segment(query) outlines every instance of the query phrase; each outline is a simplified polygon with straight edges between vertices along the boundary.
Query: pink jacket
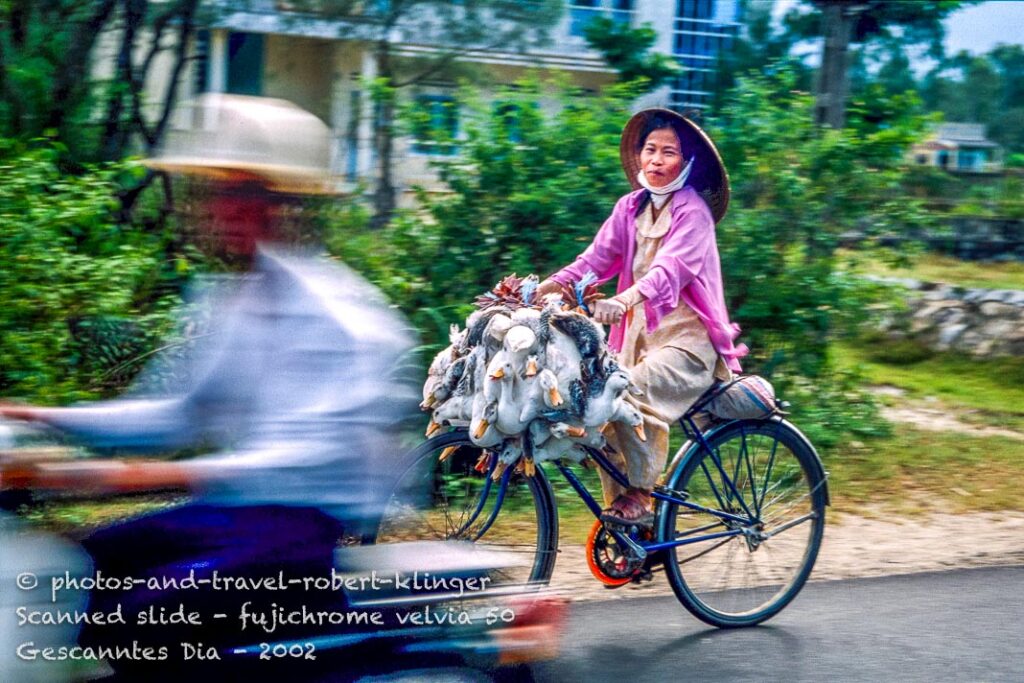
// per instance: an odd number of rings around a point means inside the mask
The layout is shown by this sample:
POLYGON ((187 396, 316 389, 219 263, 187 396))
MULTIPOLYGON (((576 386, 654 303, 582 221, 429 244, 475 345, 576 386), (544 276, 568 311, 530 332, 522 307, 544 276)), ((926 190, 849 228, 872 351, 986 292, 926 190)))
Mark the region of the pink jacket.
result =
MULTIPOLYGON (((720 261, 716 242, 714 222, 706 203, 691 187, 686 186, 673 194, 670 207, 672 222, 657 251, 649 272, 638 281, 639 292, 644 295, 648 332, 654 331, 663 317, 684 302, 696 312, 706 327, 712 343, 729 368, 735 372, 742 371, 738 359, 748 354, 745 344, 734 346, 733 341, 740 333, 739 326, 729 321, 724 298, 720 261)), ((597 274, 601 283, 619 275, 616 292, 620 293, 634 284, 632 269, 636 244, 635 212, 644 190, 638 190, 622 197, 589 246, 573 263, 551 277, 564 285, 577 281, 590 269, 597 274)), ((614 352, 621 350, 624 334, 624 325, 613 325, 609 335, 609 346, 614 352)))

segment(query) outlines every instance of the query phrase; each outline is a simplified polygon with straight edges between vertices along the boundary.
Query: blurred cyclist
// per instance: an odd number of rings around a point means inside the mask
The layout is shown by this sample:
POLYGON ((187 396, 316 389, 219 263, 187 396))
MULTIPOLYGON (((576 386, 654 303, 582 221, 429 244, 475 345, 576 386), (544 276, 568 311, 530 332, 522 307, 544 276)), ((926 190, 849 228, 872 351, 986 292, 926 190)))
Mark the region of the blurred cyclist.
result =
MULTIPOLYGON (((204 180, 202 202, 208 216, 200 230, 216 247, 247 264, 247 274, 224 281, 205 297, 211 325, 188 354, 142 374, 175 377, 180 386, 154 395, 141 388, 118 400, 65 408, 0 406, 1 416, 49 424, 94 447, 167 452, 187 447, 214 446, 216 453, 186 461, 147 464, 109 472, 80 470, 81 485, 94 489, 129 475, 133 488, 185 483, 196 492, 195 502, 97 532, 84 543, 99 569, 110 575, 185 575, 193 569, 260 575, 283 568, 295 576, 329 574, 333 550, 343 536, 358 535, 382 508, 388 483, 381 465, 398 453, 394 425, 414 409, 419 388, 399 378, 400 358, 413 346, 409 328, 365 282, 341 265, 290 245, 289 208, 301 197, 329 192, 327 127, 317 118, 288 102, 241 96, 204 95, 188 107, 188 126, 172 131, 160 155, 145 162, 151 167, 204 180)), ((176 607, 181 599, 137 592, 135 608, 162 600, 176 607)), ((59 476, 66 486, 75 469, 64 469, 59 476)), ((116 629, 109 628, 97 637, 117 638, 116 629)), ((207 613, 212 603, 226 596, 206 596, 207 613)))

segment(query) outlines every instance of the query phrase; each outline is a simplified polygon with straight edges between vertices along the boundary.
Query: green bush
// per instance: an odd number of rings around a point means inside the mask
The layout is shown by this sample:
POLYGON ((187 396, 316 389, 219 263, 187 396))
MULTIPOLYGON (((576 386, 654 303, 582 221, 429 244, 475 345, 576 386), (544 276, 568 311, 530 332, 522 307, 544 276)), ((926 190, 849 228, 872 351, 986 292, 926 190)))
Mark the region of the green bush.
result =
POLYGON ((151 348, 169 320, 167 313, 175 298, 164 286, 166 236, 120 221, 117 193, 125 183, 139 178, 143 171, 136 165, 125 163, 88 168, 80 175, 63 174, 58 166, 63 150, 59 145, 42 142, 28 149, 0 139, 0 295, 0 395, 44 402, 59 402, 95 396, 122 387, 137 366, 133 360, 151 348))
MULTIPOLYGON (((720 116, 705 122, 729 169, 733 191, 729 213, 717 227, 729 308, 753 353, 744 361, 745 370, 769 375, 784 396, 793 401, 797 418, 828 443, 838 443, 844 433, 882 432, 869 398, 854 390, 851 378, 832 371, 827 352, 831 340, 853 332, 879 292, 838 269, 840 235, 854 229, 872 234, 901 233, 928 224, 920 201, 906 197, 904 151, 923 133, 925 121, 905 102, 898 102, 884 125, 851 112, 851 126, 839 131, 813 125, 813 97, 795 90, 794 76, 783 67, 772 75, 742 79, 720 116)), ((619 197, 630 189, 619 164, 618 146, 622 125, 629 118, 633 92, 622 86, 595 97, 565 90, 553 107, 549 88, 531 81, 499 95, 500 107, 468 99, 460 156, 438 164, 449 193, 419 193, 420 212, 403 214, 382 232, 368 233, 351 214, 331 226, 333 251, 369 276, 416 320, 429 345, 444 344, 448 322, 462 322, 473 298, 510 272, 547 274, 568 263, 585 248, 619 197)))

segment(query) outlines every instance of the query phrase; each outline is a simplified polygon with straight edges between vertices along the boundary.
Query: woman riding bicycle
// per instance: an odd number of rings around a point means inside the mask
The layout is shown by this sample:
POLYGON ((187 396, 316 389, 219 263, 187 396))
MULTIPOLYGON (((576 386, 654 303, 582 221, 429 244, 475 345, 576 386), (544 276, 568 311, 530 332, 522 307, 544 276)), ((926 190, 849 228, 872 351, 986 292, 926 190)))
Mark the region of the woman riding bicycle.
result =
POLYGON ((647 441, 642 441, 633 430, 613 422, 605 435, 616 451, 611 462, 626 469, 631 487, 625 490, 600 470, 607 508, 601 518, 612 523, 648 525, 653 521, 651 492, 667 461, 670 428, 716 379, 724 380, 741 369, 737 359, 747 354, 746 345, 733 346, 740 328, 728 321, 714 225, 725 215, 729 197, 728 177, 717 150, 705 133, 690 120, 669 110, 651 109, 634 114, 624 129, 620 146, 621 163, 634 190, 620 199, 590 245, 573 263, 557 272, 539 286, 538 295, 556 292, 593 270, 602 282, 619 275, 615 297, 597 302, 593 315, 598 322, 612 325, 608 345, 623 366, 629 369, 637 392, 627 398, 642 412, 647 441))

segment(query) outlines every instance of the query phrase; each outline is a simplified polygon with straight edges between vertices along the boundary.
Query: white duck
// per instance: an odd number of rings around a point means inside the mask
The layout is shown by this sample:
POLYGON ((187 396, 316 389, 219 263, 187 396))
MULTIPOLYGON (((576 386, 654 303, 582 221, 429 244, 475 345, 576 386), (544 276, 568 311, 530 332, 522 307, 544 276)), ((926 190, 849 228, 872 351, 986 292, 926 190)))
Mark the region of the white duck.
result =
POLYGON ((523 454, 522 438, 511 438, 505 440, 498 452, 498 461, 491 475, 492 479, 496 481, 500 479, 508 467, 514 465, 523 454))
POLYGON ((524 395, 522 382, 514 369, 512 360, 507 357, 503 358, 500 354, 494 361, 502 360, 500 364, 489 377, 491 381, 498 381, 500 388, 498 395, 497 424, 499 430, 509 435, 516 435, 521 433, 527 426, 528 421, 520 420, 524 395))
POLYGON ((575 438, 585 434, 584 429, 562 422, 549 425, 550 437, 540 444, 534 443, 534 462, 542 462, 557 459, 567 455, 577 442, 575 438))
POLYGON ((460 359, 455 363, 464 363, 464 368, 450 397, 442 403, 435 407, 433 420, 437 423, 462 425, 468 423, 472 418, 474 402, 479 388, 483 386, 486 378, 486 368, 483 363, 483 358, 485 351, 483 347, 475 347, 464 359, 460 359))
POLYGON ((564 400, 559 391, 557 376, 549 369, 543 369, 535 376, 524 381, 525 393, 519 418, 521 423, 529 423, 534 420, 542 410, 559 408, 564 404, 564 400))
POLYGON ((625 400, 625 397, 621 397, 614 403, 612 412, 609 417, 609 421, 614 422, 622 422, 633 427, 634 431, 640 440, 646 442, 647 438, 645 433, 643 416, 637 408, 625 400))
POLYGON ((585 427, 596 427, 610 421, 612 414, 616 410, 615 403, 620 400, 630 385, 630 377, 627 371, 619 369, 610 374, 598 394, 589 397, 583 417, 583 423, 585 427))
POLYGON ((497 445, 506 437, 496 428, 498 402, 494 402, 484 405, 479 411, 474 410, 473 417, 469 429, 469 435, 474 444, 480 447, 487 448, 497 445))
POLYGON ((512 325, 504 335, 503 350, 512 363, 513 371, 517 374, 523 373, 527 368, 527 359, 537 351, 537 336, 533 329, 525 325, 512 325))
MULTIPOLYGON (((447 398, 454 387, 454 383, 446 384, 451 366, 459 357, 459 350, 465 335, 465 331, 460 331, 459 326, 454 324, 450 326, 449 338, 450 344, 436 355, 429 366, 427 379, 423 389, 423 401, 420 405, 421 409, 428 410, 447 398)), ((453 381, 458 382, 457 378, 453 381)))
POLYGON ((482 340, 482 344, 486 351, 486 359, 488 362, 502 349, 505 336, 512 326, 511 318, 503 314, 497 314, 492 317, 485 328, 482 340))

